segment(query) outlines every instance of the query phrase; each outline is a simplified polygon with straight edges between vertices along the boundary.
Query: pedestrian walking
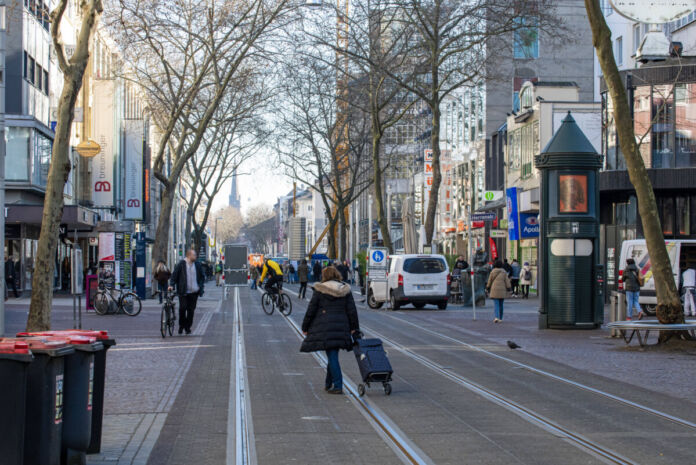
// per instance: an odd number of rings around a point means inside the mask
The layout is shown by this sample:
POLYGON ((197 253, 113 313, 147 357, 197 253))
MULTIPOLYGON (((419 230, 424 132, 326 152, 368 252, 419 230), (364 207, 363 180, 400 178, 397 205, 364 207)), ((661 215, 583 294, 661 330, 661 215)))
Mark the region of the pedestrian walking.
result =
POLYGON ((508 277, 511 277, 512 272, 512 268, 507 259, 504 259, 503 264, 503 268, 506 273, 507 273, 508 277))
POLYGON ((630 321, 632 318, 634 309, 638 311, 638 318, 639 320, 643 318, 643 313, 640 307, 639 302, 640 287, 643 285, 643 279, 641 274, 635 263, 634 259, 628 258, 626 261, 626 266, 622 274, 621 278, 624 284, 624 289, 626 294, 627 304, 627 315, 626 319, 630 321))
POLYGON ((496 260, 494 264, 494 268, 491 272, 489 276, 486 288, 487 288, 490 298, 494 300, 495 310, 495 314, 494 323, 502 322, 503 316, 504 299, 511 290, 511 282, 503 266, 503 262, 496 260))
POLYGON ((469 265, 465 258, 461 255, 459 255, 455 263, 454 268, 458 270, 460 275, 462 273, 460 272, 469 268, 469 265))
POLYGON ((309 275, 309 267, 307 263, 306 259, 302 259, 299 265, 297 270, 300 286, 298 296, 301 299, 305 299, 307 286, 309 275))
POLYGON ((196 260, 197 254, 195 250, 191 249, 187 251, 185 259, 180 261, 175 267, 170 279, 170 289, 176 288, 179 299, 179 334, 183 333, 190 334, 198 298, 203 295, 205 278, 201 264, 196 260))
POLYGON ((524 262, 522 269, 520 273, 520 279, 519 281, 521 288, 522 297, 525 299, 529 299, 529 292, 530 286, 532 282, 532 273, 531 268, 528 262, 524 262))
POLYGON ((260 274, 257 266, 252 265, 250 268, 250 288, 253 290, 257 289, 257 285, 256 283, 260 274))
POLYGON ((318 260, 314 262, 314 263, 312 272, 314 281, 319 282, 321 281, 322 267, 321 263, 318 260))
POLYGON ((365 295, 365 282, 364 271, 362 263, 359 260, 355 271, 357 273, 358 277, 360 290, 362 295, 365 295))
POLYGON ((221 286, 221 279, 223 271, 223 265, 222 261, 219 261, 215 266, 215 270, 216 286, 221 286))
POLYGON ((163 295, 168 287, 168 283, 172 273, 168 268, 166 264, 163 260, 159 260, 155 268, 155 271, 153 276, 158 285, 158 289, 159 303, 162 304, 163 302, 163 295))
POLYGON ((7 256, 5 258, 5 279, 8 290, 12 288, 15 298, 19 298, 19 295, 16 284, 16 280, 17 274, 15 269, 15 265, 11 257, 7 256))
POLYGON ((341 263, 337 262, 336 268, 339 272, 341 276, 343 282, 348 282, 348 275, 349 269, 346 263, 346 262, 341 263))
POLYGON ((325 351, 328 362, 325 383, 325 390, 332 394, 342 394, 342 375, 338 355, 340 348, 351 352, 353 343, 352 334, 359 330, 358 316, 350 285, 341 282, 342 277, 335 267, 329 266, 322 271, 322 281, 313 286, 314 291, 302 324, 302 330, 305 338, 301 346, 301 352, 325 351))
POLYGON ((512 270, 510 277, 512 287, 512 291, 513 297, 519 297, 519 282, 520 278, 521 268, 519 264, 514 258, 510 266, 512 270))
POLYGON ((288 268, 288 282, 292 284, 296 283, 295 282, 295 273, 296 271, 294 265, 291 263, 289 263, 288 268))
POLYGON ((682 282, 684 293, 684 316, 696 316, 696 304, 695 300, 696 286, 696 269, 690 268, 683 272, 682 277, 682 282))

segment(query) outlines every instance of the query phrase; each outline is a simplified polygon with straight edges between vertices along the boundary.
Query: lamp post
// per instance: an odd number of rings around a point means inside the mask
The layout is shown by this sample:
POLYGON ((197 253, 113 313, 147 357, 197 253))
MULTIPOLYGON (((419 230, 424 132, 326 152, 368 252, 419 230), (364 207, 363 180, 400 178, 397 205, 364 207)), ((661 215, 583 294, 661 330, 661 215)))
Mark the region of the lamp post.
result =
POLYGON ((216 217, 215 219, 214 238, 214 256, 216 260, 218 255, 217 246, 217 226, 218 220, 222 220, 224 218, 220 217, 216 217))

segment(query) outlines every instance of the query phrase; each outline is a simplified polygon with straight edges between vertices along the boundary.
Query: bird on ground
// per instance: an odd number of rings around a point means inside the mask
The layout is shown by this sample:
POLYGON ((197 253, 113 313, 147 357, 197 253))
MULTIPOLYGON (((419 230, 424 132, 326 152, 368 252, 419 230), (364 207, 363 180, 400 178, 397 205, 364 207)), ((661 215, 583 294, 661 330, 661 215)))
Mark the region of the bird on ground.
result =
POLYGON ((520 346, 514 342, 509 340, 508 339, 507 344, 510 349, 517 349, 522 347, 520 346))

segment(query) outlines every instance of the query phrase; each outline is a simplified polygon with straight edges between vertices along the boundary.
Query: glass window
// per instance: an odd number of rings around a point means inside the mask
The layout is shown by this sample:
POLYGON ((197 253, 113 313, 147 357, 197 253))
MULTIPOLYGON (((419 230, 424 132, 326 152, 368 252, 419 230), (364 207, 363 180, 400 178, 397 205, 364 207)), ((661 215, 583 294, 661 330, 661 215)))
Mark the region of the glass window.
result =
POLYGON ((623 64, 623 41, 621 36, 615 40, 614 48, 614 52, 615 58, 617 65, 619 65, 623 64))
POLYGON ((36 84, 37 88, 41 91, 42 90, 43 76, 43 68, 39 65, 37 65, 37 75, 36 84))
POLYGON ((690 220, 689 197, 683 197, 679 196, 675 198, 676 206, 676 227, 677 235, 682 236, 686 236, 690 234, 690 220))
POLYGON ((514 33, 514 58, 521 59, 534 59, 539 57, 539 35, 537 19, 533 17, 515 18, 516 25, 516 29, 514 33))
POLYGON ((696 84, 679 84, 675 86, 675 104, 676 134, 675 136, 676 148, 675 162, 677 167, 691 167, 696 166, 696 84))
POLYGON ((26 51, 24 51, 23 54, 23 75, 24 79, 28 79, 28 55, 26 51))
POLYGON ((31 84, 35 84, 35 60, 30 56, 29 55, 28 62, 28 79, 31 84))
POLYGON ((619 146, 614 119, 613 108, 611 97, 607 94, 605 94, 605 104, 606 110, 604 115, 605 119, 604 126, 604 136, 605 152, 607 160, 607 170, 619 170, 626 169, 625 162, 619 146))
POLYGON ((634 132, 639 146, 639 150, 646 166, 650 166, 651 160, 650 152, 651 142, 651 127, 652 123, 651 100, 651 86, 637 86, 634 92, 634 132))
POLYGON ((28 181, 30 145, 29 143, 31 130, 29 128, 13 127, 9 127, 6 133, 6 147, 5 170, 6 180, 11 181, 28 181))
POLYGON ((658 208, 660 216, 660 220, 662 225, 663 233, 666 236, 670 236, 674 235, 674 199, 671 197, 663 197, 657 199, 658 208))
POLYGON ((633 50, 634 54, 636 53, 640 45, 641 40, 640 25, 641 24, 635 24, 633 27, 633 50))
POLYGON ((47 95, 49 95, 49 75, 48 71, 44 70, 43 75, 43 82, 44 80, 43 87, 44 93, 47 95))
POLYGON ((674 97, 672 85, 658 85, 653 87, 652 104, 652 114, 654 123, 652 126, 652 168, 670 168, 674 167, 674 141, 673 137, 674 123, 674 97))
POLYGON ((34 131, 34 142, 35 146, 32 170, 32 183, 39 186, 44 187, 46 186, 51 157, 52 145, 52 141, 44 135, 34 131))

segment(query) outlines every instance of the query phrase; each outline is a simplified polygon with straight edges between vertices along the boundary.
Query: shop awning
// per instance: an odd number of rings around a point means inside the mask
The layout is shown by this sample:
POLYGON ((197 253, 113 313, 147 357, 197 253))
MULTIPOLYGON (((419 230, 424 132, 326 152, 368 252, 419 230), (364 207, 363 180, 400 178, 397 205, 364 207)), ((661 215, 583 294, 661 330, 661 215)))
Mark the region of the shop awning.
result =
MULTIPOLYGON (((99 218, 97 213, 87 208, 76 205, 65 205, 60 225, 68 230, 89 231, 95 227, 99 218)), ((5 224, 18 224, 41 225, 43 210, 43 205, 33 205, 7 204, 5 207, 5 224)))

